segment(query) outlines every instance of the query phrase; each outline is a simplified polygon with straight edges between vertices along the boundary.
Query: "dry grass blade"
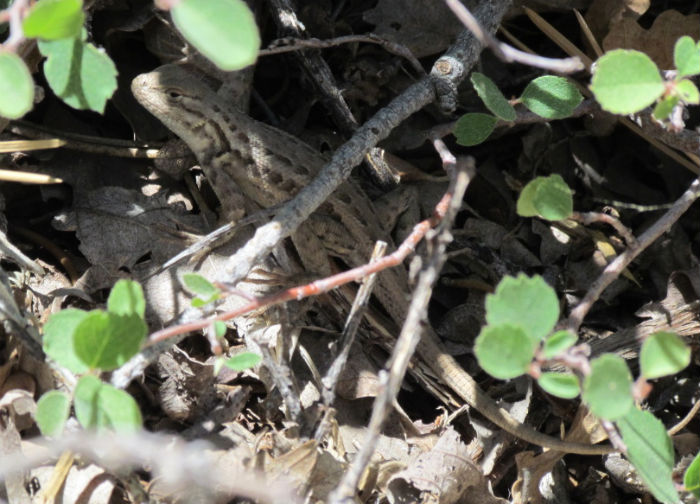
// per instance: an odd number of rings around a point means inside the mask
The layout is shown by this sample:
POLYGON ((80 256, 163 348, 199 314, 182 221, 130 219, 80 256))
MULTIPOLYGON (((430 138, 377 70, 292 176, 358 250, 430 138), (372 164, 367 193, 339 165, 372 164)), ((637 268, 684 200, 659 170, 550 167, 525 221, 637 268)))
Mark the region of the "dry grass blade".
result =
POLYGON ((48 138, 50 139, 27 140, 12 140, 0 142, 0 153, 9 153, 21 151, 28 151, 59 148, 65 145, 67 141, 57 138, 48 138))
POLYGON ((15 182, 29 184, 56 184, 63 183, 63 180, 49 175, 13 170, 0 169, 0 181, 15 182))
POLYGON ((524 11, 533 23, 546 35, 564 51, 571 56, 578 56, 589 71, 592 65, 593 61, 560 32, 535 12, 526 7, 523 7, 524 11))

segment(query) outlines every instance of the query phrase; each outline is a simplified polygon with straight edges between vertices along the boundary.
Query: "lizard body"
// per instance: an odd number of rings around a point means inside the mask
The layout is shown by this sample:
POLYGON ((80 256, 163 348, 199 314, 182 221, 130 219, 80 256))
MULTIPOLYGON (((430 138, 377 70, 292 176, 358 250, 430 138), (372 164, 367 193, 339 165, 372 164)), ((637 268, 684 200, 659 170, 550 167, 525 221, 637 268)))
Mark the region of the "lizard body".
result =
MULTIPOLYGON (((285 202, 311 180, 325 163, 324 157, 302 141, 284 132, 253 119, 229 106, 207 86, 175 65, 166 65, 150 73, 138 76, 132 83, 132 90, 138 101, 186 143, 196 156, 226 212, 227 195, 237 187, 262 207, 267 207, 285 202)), ((387 240, 377 223, 372 203, 362 190, 349 181, 341 185, 332 197, 291 237, 307 270, 323 275, 329 272, 329 257, 338 257, 352 267, 365 263, 377 238, 387 240)), ((528 442, 555 450, 590 455, 610 453, 611 447, 567 442, 544 434, 517 421, 484 392, 470 375, 442 348, 436 335, 427 327, 415 352, 435 373, 438 377, 465 401, 502 429, 528 442)), ((375 291, 376 297, 397 324, 402 324, 408 304, 406 274, 399 267, 380 273, 375 291)))

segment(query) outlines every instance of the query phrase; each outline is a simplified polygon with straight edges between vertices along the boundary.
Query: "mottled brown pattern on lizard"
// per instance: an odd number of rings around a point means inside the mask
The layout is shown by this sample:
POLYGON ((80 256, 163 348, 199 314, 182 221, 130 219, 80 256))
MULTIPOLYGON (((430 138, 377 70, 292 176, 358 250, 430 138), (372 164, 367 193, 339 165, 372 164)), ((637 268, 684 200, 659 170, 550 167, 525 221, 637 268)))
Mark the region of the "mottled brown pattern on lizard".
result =
MULTIPOLYGON (((189 145, 201 164, 225 210, 227 197, 235 186, 260 205, 267 207, 285 202, 312 179, 326 160, 308 145, 280 130, 270 127, 226 106, 220 97, 195 78, 174 65, 166 65, 151 73, 139 76, 132 82, 132 90, 139 102, 189 145)), ((366 262, 374 242, 382 236, 372 204, 365 194, 349 181, 340 186, 333 196, 296 234, 295 244, 306 267, 325 275, 329 255, 339 257, 351 267, 366 262), (325 251, 307 241, 315 236, 322 242, 325 251), (331 235, 346 238, 337 244, 330 240, 331 235), (332 230, 325 236, 317 231, 332 230)), ((609 448, 567 442, 545 435, 515 420, 480 389, 472 377, 461 368, 452 357, 443 351, 434 333, 428 328, 417 348, 418 355, 450 387, 464 400, 501 428, 531 443, 563 451, 586 454, 607 453, 609 448)), ((402 324, 408 304, 405 272, 399 267, 380 274, 375 293, 380 302, 397 324, 402 324)))

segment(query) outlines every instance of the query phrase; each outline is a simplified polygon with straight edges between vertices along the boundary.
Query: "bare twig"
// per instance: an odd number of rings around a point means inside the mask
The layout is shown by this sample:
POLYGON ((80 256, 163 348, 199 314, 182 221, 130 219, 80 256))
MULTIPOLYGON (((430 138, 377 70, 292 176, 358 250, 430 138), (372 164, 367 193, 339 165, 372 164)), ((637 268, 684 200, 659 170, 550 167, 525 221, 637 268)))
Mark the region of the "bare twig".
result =
POLYGON ((46 461, 47 456, 57 456, 66 451, 72 451, 85 457, 112 471, 137 466, 146 467, 162 480, 179 488, 197 488, 233 496, 239 496, 270 503, 288 502, 292 503, 299 502, 290 487, 280 480, 268 481, 255 472, 234 467, 229 464, 221 464, 211 453, 212 445, 201 441, 186 443, 176 437, 149 433, 144 431, 134 434, 123 434, 109 433, 97 434, 83 431, 75 434, 69 434, 43 444, 44 449, 31 454, 18 453, 14 456, 3 456, 0 460, 0 479, 5 479, 8 475, 30 469, 46 461))
MULTIPOLYGON (((274 220, 257 229, 255 235, 228 260, 228 270, 227 283, 234 284, 243 279, 252 268, 266 257, 280 241, 293 233, 298 227, 342 182, 356 165, 362 161, 364 154, 382 139, 388 136, 391 130, 413 113, 437 98, 444 110, 449 110, 450 105, 455 106, 457 85, 466 77, 468 71, 476 62, 481 51, 481 46, 472 34, 465 30, 454 45, 434 65, 431 74, 406 90, 355 132, 352 138, 337 150, 331 160, 317 177, 282 208, 274 220)), ((114 386, 122 388, 144 371, 148 364, 162 352, 183 338, 186 332, 175 331, 172 338, 164 335, 162 343, 144 349, 127 363, 112 374, 111 382, 114 386)), ((490 2, 481 2, 476 13, 486 30, 495 30, 510 4, 509 0, 495 0, 490 2)), ((202 318, 201 311, 189 309, 178 317, 178 323, 186 323, 202 318)), ((206 326, 197 325, 187 331, 197 330, 206 326)))
POLYGON ((15 52, 17 48, 25 39, 22 27, 22 21, 24 14, 28 8, 29 4, 28 0, 16 0, 6 9, 0 12, 0 22, 9 22, 9 35, 1 46, 6 50, 15 52))
MULTIPOLYGON (((323 103, 343 133, 349 134, 357 128, 357 122, 349 108, 341 91, 337 85, 334 76, 325 60, 321 56, 321 52, 313 50, 294 52, 294 54, 311 79, 320 95, 323 103)), ((269 3, 275 12, 274 20, 283 35, 292 36, 298 39, 303 39, 306 35, 306 28, 299 20, 290 0, 270 0, 269 3)))
POLYGON ((676 201, 673 206, 637 239, 638 246, 629 248, 612 261, 590 287, 582 301, 572 310, 567 323, 570 330, 576 334, 587 313, 601 294, 628 266, 636 257, 672 226, 700 195, 700 179, 695 179, 687 190, 676 201))
POLYGON ((420 63, 407 47, 383 38, 375 34, 370 33, 365 35, 356 34, 337 37, 331 39, 323 40, 315 38, 305 39, 295 38, 289 37, 275 40, 271 42, 268 48, 260 50, 259 57, 295 51, 305 48, 327 48, 349 43, 369 43, 381 45, 387 51, 398 56, 405 58, 419 75, 424 75, 425 71, 420 63))
POLYGON ((359 480, 375 449, 381 428, 388 415, 397 396, 411 358, 420 339, 422 331, 420 327, 427 315, 427 307, 432 291, 433 286, 437 281, 440 270, 446 258, 445 253, 446 246, 451 240, 450 227, 455 216, 460 207, 466 189, 474 170, 474 160, 470 158, 456 160, 449 154, 441 140, 436 140, 436 146, 444 159, 449 160, 446 164, 447 171, 453 175, 451 186, 447 193, 452 196, 444 201, 443 214, 440 230, 435 238, 433 250, 420 275, 406 319, 387 365, 389 372, 382 371, 378 377, 383 388, 375 401, 371 417, 361 449, 341 482, 331 495, 330 502, 338 504, 354 502, 355 494, 359 480))
POLYGON ((561 73, 572 73, 584 69, 584 65, 578 57, 574 57, 559 59, 543 57, 519 50, 505 43, 499 41, 492 35, 481 27, 478 21, 464 5, 457 0, 444 0, 447 5, 462 23, 466 27, 471 31, 482 44, 490 48, 497 57, 506 62, 517 62, 531 66, 561 73))
POLYGON ((697 401, 690 410, 687 415, 676 424, 667 431, 669 436, 673 436, 679 432, 689 424, 692 419, 693 419, 700 409, 700 401, 697 401))
MULTIPOLYGON (((340 344, 340 351, 329 368, 325 376, 322 381, 323 389, 322 393, 325 404, 328 406, 332 405, 335 399, 335 393, 338 379, 346 363, 364 312, 366 308, 373 288, 376 282, 376 274, 372 274, 365 278, 356 296, 346 322, 340 344)), ((375 246, 369 263, 374 262, 383 256, 387 247, 387 242, 378 242, 375 246)))
POLYGON ((575 212, 570 218, 579 222, 585 225, 589 225, 595 222, 599 222, 607 224, 614 228, 625 241, 628 247, 633 248, 638 245, 637 240, 629 228, 628 228, 617 218, 611 215, 599 212, 585 212, 583 213, 575 212))
MULTIPOLYGON (((234 284, 243 279, 250 269, 268 255, 281 240, 292 234, 309 215, 319 207, 362 160, 365 154, 380 141, 388 136, 391 131, 408 117, 438 97, 448 96, 447 100, 441 99, 441 106, 448 108, 456 103, 456 87, 476 61, 480 52, 480 45, 471 34, 462 34, 451 50, 436 62, 430 76, 411 86, 363 125, 355 131, 351 139, 338 149, 316 178, 285 205, 272 221, 258 229, 253 237, 230 258, 227 265, 228 283, 234 284)), ((480 2, 479 9, 486 30, 495 30, 510 2, 506 1, 480 2)))
POLYGON ((375 261, 304 285, 297 286, 266 296, 252 299, 244 305, 234 310, 220 314, 215 317, 188 322, 166 328, 151 334, 147 342, 148 346, 194 331, 205 329, 215 320, 226 321, 258 309, 283 303, 292 300, 299 300, 327 292, 347 283, 358 281, 370 275, 399 264, 411 253, 430 229, 439 224, 445 212, 444 208, 451 199, 451 195, 448 191, 435 207, 435 215, 416 224, 412 231, 394 252, 375 261))

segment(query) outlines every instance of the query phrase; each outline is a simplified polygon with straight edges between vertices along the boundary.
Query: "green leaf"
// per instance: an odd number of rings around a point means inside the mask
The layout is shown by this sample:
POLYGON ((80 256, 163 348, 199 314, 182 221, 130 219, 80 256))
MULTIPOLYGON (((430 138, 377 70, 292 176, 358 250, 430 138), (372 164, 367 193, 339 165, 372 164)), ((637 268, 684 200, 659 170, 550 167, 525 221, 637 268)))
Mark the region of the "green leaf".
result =
POLYGON ((497 118, 489 114, 477 113, 468 113, 458 119, 453 132, 459 145, 466 146, 472 146, 480 144, 488 138, 493 131, 497 122, 497 118))
POLYGON ((114 64, 107 54, 89 43, 84 42, 79 38, 51 41, 39 41, 40 52, 48 58, 44 64, 44 73, 52 91, 71 107, 78 109, 89 109, 100 113, 104 112, 106 101, 111 97, 117 86, 116 76, 117 72, 114 64))
POLYGON ((75 388, 74 395, 74 409, 77 420, 85 429, 96 428, 98 425, 98 398, 99 392, 103 384, 97 377, 91 375, 87 375, 80 378, 75 388))
POLYGON ((543 372, 538 379, 538 383, 543 390, 552 395, 566 399, 572 399, 578 396, 580 392, 579 382, 577 377, 572 373, 543 372))
POLYGON ((553 174, 547 177, 537 177, 524 187, 519 196, 516 208, 518 214, 523 217, 539 216, 547 220, 554 221, 565 219, 573 213, 573 200, 571 190, 561 176, 557 174, 553 174))
POLYGON ((7 52, 0 52, 0 116, 10 119, 18 119, 28 112, 32 108, 34 96, 34 83, 27 67, 20 57, 13 53, 7 52))
POLYGON ((534 195, 533 204, 541 217, 547 220, 556 221, 568 218, 573 212, 573 200, 571 190, 561 176, 557 174, 552 174, 544 179, 537 187, 534 195))
POLYGON ((51 390, 43 395, 37 403, 36 416, 36 421, 42 435, 54 437, 59 436, 63 431, 66 422, 70 414, 70 397, 65 393, 55 390, 51 390))
POLYGON ((691 357, 691 350, 683 341, 680 337, 673 333, 661 331, 651 335, 643 342, 640 354, 640 362, 641 374, 647 379, 653 379, 669 375, 676 374, 689 365, 691 357))
POLYGON ((137 282, 125 279, 121 279, 116 282, 111 291, 107 303, 107 308, 109 312, 117 315, 136 315, 142 318, 145 316, 145 299, 141 285, 137 282))
POLYGON ((684 477, 684 485, 686 490, 692 493, 695 497, 700 499, 700 453, 693 460, 686 470, 684 477))
POLYGON ((84 14, 82 10, 82 0, 42 0, 34 4, 22 25, 25 36, 31 38, 39 38, 45 40, 54 40, 79 36, 84 20, 84 14))
POLYGON ((526 107, 534 113, 542 117, 549 119, 562 119, 570 116, 575 108, 580 104, 583 98, 575 86, 565 78, 556 76, 547 75, 538 78, 531 81, 525 89, 520 99, 526 107))
POLYGON ((674 452, 672 442, 662 422, 649 412, 640 410, 633 406, 625 416, 617 421, 617 425, 627 448, 626 456, 635 468, 641 478, 657 500, 663 503, 674 504, 680 502, 679 496, 675 488, 672 478, 672 474, 674 462, 674 452))
POLYGON ((199 274, 191 273, 187 273, 182 276, 183 283, 188 290, 194 294, 204 297, 210 297, 220 292, 220 290, 205 278, 199 274))
POLYGON ((183 0, 170 9, 174 24, 187 40, 200 52, 223 70, 237 70, 253 64, 256 60, 260 45, 260 38, 253 14, 242 0, 183 0))
POLYGON ((112 370, 122 365, 138 352, 147 332, 146 323, 138 315, 117 315, 99 310, 92 310, 77 326, 74 333, 74 343, 76 355, 91 369, 112 370))
POLYGON ((484 75, 478 72, 472 72, 470 79, 475 90, 486 106, 494 115, 506 121, 514 121, 517 115, 515 110, 491 79, 484 75))
POLYGON ((224 322, 220 321, 215 321, 214 324, 215 335, 217 338, 221 338, 226 334, 227 328, 224 322))
POLYGON ((687 79, 684 79, 676 83, 675 91, 682 101, 688 104, 696 104, 700 103, 700 93, 694 83, 687 79))
POLYGON ((88 312, 77 309, 65 309, 50 316, 44 327, 43 346, 44 352, 61 366, 66 368, 76 374, 81 374, 86 372, 90 369, 85 364, 76 354, 74 344, 74 332, 78 325, 88 316, 88 312))
POLYGON ((592 413, 597 416, 609 420, 615 420, 622 417, 628 413, 634 404, 631 391, 632 383, 631 374, 624 359, 613 354, 605 354, 591 361, 591 373, 584 378, 582 398, 589 406, 592 413))
POLYGON ((671 95, 666 97, 665 97, 658 102, 654 108, 653 113, 653 117, 658 120, 663 120, 667 118, 671 113, 673 109, 679 101, 679 97, 671 95))
POLYGON ((191 300, 191 305, 196 308, 200 308, 219 299, 221 294, 221 291, 204 277, 198 274, 190 273, 182 275, 182 279, 183 283, 188 290, 193 293, 199 296, 191 300))
POLYGON ((637 112, 647 107, 656 101, 664 93, 665 86, 657 67, 647 55, 639 51, 616 49, 605 54, 597 61, 590 88, 603 109, 615 114, 629 114, 637 112))
POLYGON ((543 354, 545 359, 551 359, 567 350, 577 342, 577 336, 567 330, 560 330, 547 337, 544 343, 543 354))
POLYGON ((528 372, 537 345, 532 341, 521 327, 505 323, 507 324, 489 325, 484 327, 475 341, 474 352, 481 367, 493 377, 505 380, 518 377, 528 372))
POLYGON ((676 42, 674 49, 674 63, 678 72, 677 78, 700 74, 700 50, 691 37, 687 36, 681 36, 676 42))
POLYGON ((137 404, 129 394, 103 382, 90 374, 81 378, 76 386, 74 401, 74 406, 76 417, 82 426, 87 429, 113 429, 120 432, 131 432, 139 429, 142 423, 142 418, 137 404))
POLYGON ((203 299, 198 297, 192 299, 191 302, 191 306, 195 308, 200 308, 206 306, 206 305, 215 301, 219 298, 218 294, 207 299, 203 299))
POLYGON ((559 305, 557 297, 553 289, 538 275, 530 278, 521 273, 516 278, 508 276, 503 278, 496 288, 495 292, 486 297, 486 320, 489 325, 509 324, 521 327, 535 346, 552 330, 559 316, 559 305))
POLYGON ((139 430, 142 425, 142 417, 137 403, 131 395, 108 384, 103 384, 98 395, 98 427, 102 426, 113 429, 118 432, 133 432, 139 430))
POLYGON ((537 177, 530 181, 522 190, 518 198, 516 206, 516 211, 520 216, 525 218, 537 216, 539 215, 538 211, 534 205, 535 197, 537 189, 544 179, 544 177, 537 177))
POLYGON ((250 352, 244 352, 227 359, 223 364, 234 371, 243 371, 252 368, 258 364, 261 360, 261 356, 257 354, 250 352))

